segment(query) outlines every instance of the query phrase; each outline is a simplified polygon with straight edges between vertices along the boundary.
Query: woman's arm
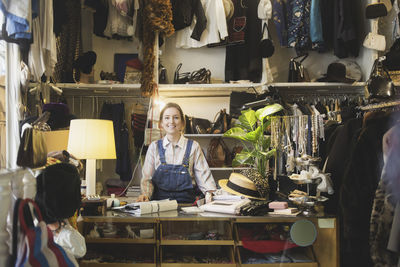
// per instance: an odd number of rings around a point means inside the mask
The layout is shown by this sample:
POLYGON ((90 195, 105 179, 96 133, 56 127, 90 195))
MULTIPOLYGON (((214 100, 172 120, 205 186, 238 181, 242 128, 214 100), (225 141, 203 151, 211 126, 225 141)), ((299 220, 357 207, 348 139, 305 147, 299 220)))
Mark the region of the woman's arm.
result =
POLYGON ((196 182, 199 188, 203 193, 205 196, 207 192, 211 192, 216 190, 216 184, 204 155, 198 142, 194 141, 193 144, 193 170, 196 182))
POLYGON ((141 188, 141 194, 138 198, 137 201, 147 201, 151 198, 154 188, 151 179, 155 171, 155 158, 157 155, 157 149, 156 142, 152 142, 149 147, 147 152, 146 155, 142 171, 141 188))

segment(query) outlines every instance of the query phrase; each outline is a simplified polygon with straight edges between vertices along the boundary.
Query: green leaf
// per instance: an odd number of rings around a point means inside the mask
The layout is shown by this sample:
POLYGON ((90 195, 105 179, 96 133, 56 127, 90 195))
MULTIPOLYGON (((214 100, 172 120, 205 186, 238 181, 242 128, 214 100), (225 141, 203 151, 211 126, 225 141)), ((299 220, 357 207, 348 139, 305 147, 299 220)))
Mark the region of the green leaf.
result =
POLYGON ((235 138, 237 139, 246 141, 247 140, 246 137, 247 132, 241 128, 239 127, 233 127, 224 133, 224 136, 227 137, 235 138))
POLYGON ((257 142, 258 138, 259 138, 263 131, 262 132, 262 128, 263 127, 259 126, 255 130, 246 134, 246 139, 254 143, 257 142))
POLYGON ((271 141, 271 137, 269 136, 264 136, 264 137, 262 141, 262 147, 264 151, 267 151, 270 147, 271 141))
POLYGON ((236 155, 232 162, 232 166, 235 167, 239 166, 243 164, 248 164, 252 165, 254 164, 254 160, 252 157, 252 153, 246 152, 241 152, 237 154, 236 155))
POLYGON ((263 155, 265 157, 267 158, 265 159, 269 159, 275 156, 275 154, 276 150, 274 149, 271 150, 266 152, 262 151, 259 151, 259 153, 263 155))
POLYGON ((261 121, 266 117, 279 111, 283 109, 283 107, 279 104, 273 104, 257 110, 255 114, 256 118, 261 121))
POLYGON ((249 110, 241 111, 242 115, 239 116, 239 120, 241 124, 242 125, 247 129, 250 131, 254 129, 254 125, 257 123, 257 119, 255 113, 255 111, 251 109, 247 109, 249 110))

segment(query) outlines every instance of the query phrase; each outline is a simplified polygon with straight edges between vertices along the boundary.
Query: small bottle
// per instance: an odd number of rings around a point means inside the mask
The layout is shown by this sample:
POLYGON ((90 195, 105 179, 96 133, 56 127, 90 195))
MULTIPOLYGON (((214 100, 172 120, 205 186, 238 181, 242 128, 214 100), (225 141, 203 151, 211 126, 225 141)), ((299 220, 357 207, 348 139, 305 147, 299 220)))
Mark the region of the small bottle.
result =
POLYGON ((116 207, 120 206, 120 202, 119 199, 115 198, 115 194, 111 194, 111 197, 107 199, 107 208, 116 207))
POLYGON ((82 197, 86 197, 86 180, 82 180, 81 183, 81 193, 82 197))

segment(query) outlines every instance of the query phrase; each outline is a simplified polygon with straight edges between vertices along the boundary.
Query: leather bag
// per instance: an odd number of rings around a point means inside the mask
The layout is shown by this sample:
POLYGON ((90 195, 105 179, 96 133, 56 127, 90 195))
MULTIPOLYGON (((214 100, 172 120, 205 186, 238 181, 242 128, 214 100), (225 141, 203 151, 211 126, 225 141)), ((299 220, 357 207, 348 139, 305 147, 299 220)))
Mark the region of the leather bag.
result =
POLYGON ((227 146, 224 142, 221 137, 216 137, 218 138, 212 138, 207 149, 207 161, 209 166, 212 167, 220 167, 227 166, 231 165, 231 154, 227 146))
POLYGON ((17 165, 21 167, 37 168, 45 165, 47 161, 47 149, 42 131, 38 130, 34 128, 27 128, 24 132, 22 137, 20 141, 17 158, 17 165))
POLYGON ((369 98, 378 98, 385 99, 393 97, 395 95, 394 84, 387 69, 382 63, 384 56, 375 60, 369 79, 367 81, 367 89, 369 94, 370 94, 369 98))
POLYGON ((174 74, 174 84, 185 84, 189 82, 189 80, 191 73, 189 72, 179 73, 180 70, 182 66, 182 63, 179 63, 177 67, 174 74))
POLYGON ((226 109, 222 109, 215 115, 216 119, 214 119, 213 128, 212 126, 211 133, 214 134, 220 134, 225 133, 230 127, 231 117, 228 113, 227 115, 226 109))
POLYGON ((185 132, 187 134, 207 134, 211 133, 211 123, 209 120, 201 118, 191 117, 185 115, 185 119, 186 123, 185 132))
POLYGON ((304 55, 298 56, 290 59, 289 65, 288 82, 306 82, 310 81, 308 73, 304 66, 303 67, 302 62, 308 57, 308 53, 304 55), (300 57, 304 57, 302 59, 298 60, 300 57))

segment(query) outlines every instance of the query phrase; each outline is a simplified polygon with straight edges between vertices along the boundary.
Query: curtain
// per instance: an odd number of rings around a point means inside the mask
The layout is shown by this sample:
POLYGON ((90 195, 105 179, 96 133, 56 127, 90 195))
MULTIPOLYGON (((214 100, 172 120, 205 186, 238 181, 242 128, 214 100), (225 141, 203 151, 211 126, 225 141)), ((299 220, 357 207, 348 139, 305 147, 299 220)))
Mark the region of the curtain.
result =
POLYGON ((20 82, 20 54, 18 44, 7 43, 6 50, 6 73, 6 138, 7 142, 6 151, 6 168, 13 169, 17 168, 16 161, 18 149, 20 141, 19 126, 19 120, 22 119, 22 113, 20 110, 21 105, 20 82))

